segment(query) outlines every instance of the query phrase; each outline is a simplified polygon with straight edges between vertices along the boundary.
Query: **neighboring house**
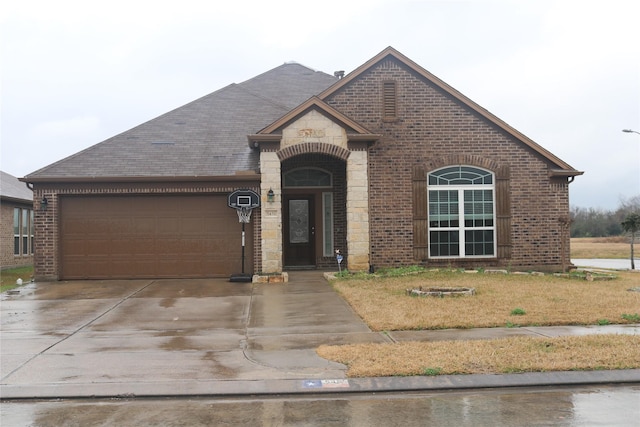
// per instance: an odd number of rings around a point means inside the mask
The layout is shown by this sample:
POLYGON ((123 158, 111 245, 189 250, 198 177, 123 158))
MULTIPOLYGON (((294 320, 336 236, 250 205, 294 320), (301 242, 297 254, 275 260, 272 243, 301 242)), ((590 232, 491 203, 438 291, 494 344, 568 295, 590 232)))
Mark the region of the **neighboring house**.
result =
POLYGON ((246 231, 246 272, 270 273, 299 268, 337 269, 335 251, 339 248, 349 271, 368 271, 380 267, 410 265, 507 268, 529 270, 563 270, 569 268, 569 182, 581 173, 389 46, 351 73, 326 74, 289 62, 239 84, 230 85, 22 178, 33 185, 36 201, 47 199, 47 209, 36 209, 36 276, 50 279, 192 277, 227 276, 241 270, 241 226, 227 199, 234 189, 249 188, 260 195, 262 206, 254 211, 246 231))
POLYGON ((1 231, 0 238, 0 265, 2 269, 14 267, 33 265, 34 241, 34 234, 33 193, 24 182, 20 182, 17 178, 7 173, 0 171, 0 227, 1 231))

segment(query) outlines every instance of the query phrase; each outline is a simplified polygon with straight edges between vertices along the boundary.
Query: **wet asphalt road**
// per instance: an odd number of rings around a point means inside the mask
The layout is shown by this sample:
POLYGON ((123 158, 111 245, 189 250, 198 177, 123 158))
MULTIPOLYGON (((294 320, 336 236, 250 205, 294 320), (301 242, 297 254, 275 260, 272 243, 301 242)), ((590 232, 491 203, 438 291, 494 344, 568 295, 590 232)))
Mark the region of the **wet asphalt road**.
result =
POLYGON ((286 396, 227 398, 152 399, 64 400, 3 402, 0 420, 1 426, 37 426, 41 427, 92 426, 338 426, 388 427, 439 426, 636 426, 640 425, 640 385, 619 385, 615 386, 571 387, 553 387, 514 389, 469 390, 448 392, 355 394, 300 396, 286 396))

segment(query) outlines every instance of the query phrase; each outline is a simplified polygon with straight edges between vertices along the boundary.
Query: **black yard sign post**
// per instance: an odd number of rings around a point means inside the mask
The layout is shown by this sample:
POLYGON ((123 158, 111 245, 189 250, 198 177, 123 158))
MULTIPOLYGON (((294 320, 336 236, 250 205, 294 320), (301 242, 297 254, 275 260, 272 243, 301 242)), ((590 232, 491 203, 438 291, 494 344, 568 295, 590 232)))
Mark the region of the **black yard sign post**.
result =
POLYGON ((239 221, 242 225, 241 250, 241 257, 242 273, 231 274, 230 281, 233 282, 250 282, 252 279, 251 274, 245 273, 245 224, 249 223, 251 215, 253 209, 260 206, 260 197, 256 192, 246 189, 241 189, 231 193, 228 198, 228 206, 237 210, 239 221))

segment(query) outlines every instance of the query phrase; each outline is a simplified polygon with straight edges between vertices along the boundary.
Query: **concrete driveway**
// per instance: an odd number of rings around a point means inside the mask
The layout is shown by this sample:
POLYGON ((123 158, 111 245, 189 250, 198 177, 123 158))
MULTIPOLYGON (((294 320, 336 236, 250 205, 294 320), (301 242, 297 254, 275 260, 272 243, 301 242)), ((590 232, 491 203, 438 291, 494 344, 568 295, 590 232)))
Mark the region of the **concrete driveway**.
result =
POLYGON ((80 281, 30 284, 14 294, 4 295, 1 304, 1 373, 2 397, 47 397, 137 394, 150 389, 157 393, 164 389, 169 394, 197 394, 233 381, 345 378, 345 366, 318 357, 314 350, 320 343, 375 342, 385 341, 384 335, 373 333, 334 291, 319 272, 291 273, 289 283, 271 284, 231 283, 225 279, 80 281))
POLYGON ((640 334, 640 325, 498 328, 455 330, 372 332, 335 292, 319 271, 289 273, 290 283, 257 284, 229 282, 225 279, 179 280, 81 281, 29 284, 10 294, 2 294, 0 320, 0 395, 1 399, 156 396, 215 396, 306 393, 405 391, 580 384, 640 383, 640 370, 508 374, 399 377, 346 379, 346 366, 317 357, 314 349, 321 344, 346 344, 350 343, 489 339, 510 336, 554 336, 601 333, 640 334))

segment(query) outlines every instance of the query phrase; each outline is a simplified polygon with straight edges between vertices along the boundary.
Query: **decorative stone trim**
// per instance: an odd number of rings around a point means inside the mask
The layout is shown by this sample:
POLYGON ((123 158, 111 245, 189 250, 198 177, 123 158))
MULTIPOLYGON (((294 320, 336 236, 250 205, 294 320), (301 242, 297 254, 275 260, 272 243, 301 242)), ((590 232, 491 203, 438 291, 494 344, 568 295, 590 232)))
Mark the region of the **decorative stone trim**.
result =
POLYGON ((252 283, 288 283, 288 273, 283 272, 281 273, 257 274, 253 275, 252 279, 252 283))
POLYGON ((283 161, 295 156, 308 153, 315 153, 326 154, 346 161, 349 156, 350 151, 342 147, 332 144, 317 142, 311 142, 309 143, 301 143, 289 146, 277 152, 278 158, 283 161))
POLYGON ((446 297, 467 296, 471 296, 475 295, 475 288, 459 287, 431 287, 423 289, 421 286, 417 289, 406 289, 406 295, 410 296, 431 297, 437 297, 441 298, 446 297))

